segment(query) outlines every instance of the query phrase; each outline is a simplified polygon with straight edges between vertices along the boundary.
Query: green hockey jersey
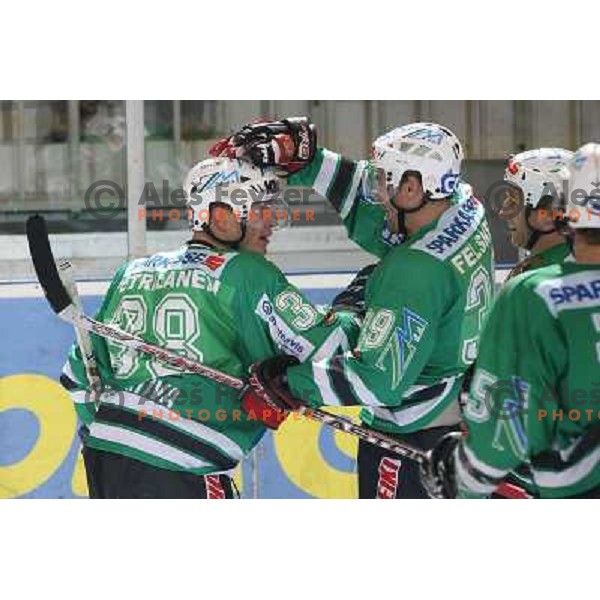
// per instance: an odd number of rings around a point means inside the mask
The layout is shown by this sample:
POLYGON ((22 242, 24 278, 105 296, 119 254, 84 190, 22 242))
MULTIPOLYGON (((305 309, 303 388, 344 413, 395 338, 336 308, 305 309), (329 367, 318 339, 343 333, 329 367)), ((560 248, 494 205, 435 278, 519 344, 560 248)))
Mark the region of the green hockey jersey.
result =
POLYGON ((487 495, 511 471, 526 463, 530 466, 539 497, 566 497, 582 494, 600 484, 600 287, 600 267, 569 262, 565 262, 520 275, 506 285, 492 311, 485 328, 475 372, 464 414, 468 435, 456 452, 457 478, 462 495, 487 495))
MULTIPOLYGON (((244 377, 250 365, 280 353, 292 355, 303 361, 330 355, 340 347, 347 347, 347 333, 353 337, 354 322, 349 315, 326 316, 325 311, 314 307, 284 276, 273 264, 258 254, 220 250, 193 243, 178 250, 135 260, 118 270, 96 319, 114 324, 150 342, 174 351, 235 376, 244 377)), ((88 446, 129 456, 158 467, 203 474, 227 471, 233 468, 260 439, 266 429, 254 415, 242 413, 239 402, 239 392, 194 374, 182 372, 112 341, 93 336, 93 343, 104 387, 99 410, 90 402, 89 385, 78 347, 73 348, 64 369, 62 383, 70 389, 79 416, 90 428, 84 443, 88 446)))
POLYGON ((332 356, 288 369, 288 381, 293 392, 312 405, 362 405, 361 418, 373 428, 390 432, 411 432, 428 426, 452 404, 457 401, 464 372, 476 357, 479 335, 493 297, 493 263, 491 237, 483 206, 471 195, 469 186, 461 184, 452 200, 452 205, 440 218, 410 235, 406 240, 394 239, 387 226, 384 208, 361 192, 361 175, 367 167, 366 161, 353 162, 326 150, 320 150, 310 167, 296 175, 290 183, 297 185, 308 185, 329 199, 339 211, 351 238, 366 250, 384 258, 369 279, 366 288, 367 312, 358 341, 352 352, 338 352, 332 356))
POLYGON ((570 245, 565 240, 565 242, 531 255, 527 257, 516 265, 508 274, 507 280, 511 279, 522 273, 536 269, 564 262, 566 260, 574 260, 571 251, 570 245))
MULTIPOLYGON (((571 246, 566 241, 526 257, 511 270, 506 279, 508 281, 521 274, 555 264, 559 264, 567 260, 574 261, 574 258, 571 252, 571 246)), ((510 475, 509 481, 518 485, 524 489, 533 496, 537 496, 537 489, 533 481, 530 467, 526 464, 522 464, 515 472, 510 475)))

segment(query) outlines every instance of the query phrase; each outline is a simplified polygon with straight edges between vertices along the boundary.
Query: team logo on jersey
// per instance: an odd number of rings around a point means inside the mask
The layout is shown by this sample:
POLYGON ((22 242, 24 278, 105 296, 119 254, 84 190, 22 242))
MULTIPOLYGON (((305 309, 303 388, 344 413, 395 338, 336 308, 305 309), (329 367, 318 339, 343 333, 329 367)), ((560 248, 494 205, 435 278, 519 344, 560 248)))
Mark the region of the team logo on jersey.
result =
POLYGON ((498 394, 498 389, 494 390, 490 389, 494 410, 498 411, 497 422, 492 446, 500 452, 506 450, 505 445, 507 441, 513 454, 526 460, 528 452, 527 418, 529 399, 529 384, 524 380, 518 377, 511 377, 509 381, 499 382, 502 395, 498 394))
POLYGON ((600 305, 600 282, 595 271, 584 271, 559 278, 549 279, 542 282, 535 288, 535 292, 542 297, 552 314, 556 316, 560 311, 564 310, 595 307, 600 305))
POLYGON ((392 232, 386 216, 386 218, 384 222, 384 226, 382 232, 382 239, 385 244, 391 246, 396 246, 402 244, 405 238, 404 234, 392 232))
POLYGON ((294 356, 304 362, 314 350, 314 345, 305 338, 292 330, 292 329, 275 309, 274 305, 266 294, 261 297, 254 312, 268 325, 270 337, 277 346, 286 353, 294 356))
POLYGON ((417 346, 423 335, 428 325, 428 321, 409 308, 405 307, 402 310, 402 325, 396 327, 394 332, 381 354, 379 359, 376 364, 381 370, 385 370, 384 362, 389 353, 391 357, 392 371, 392 389, 396 389, 405 373, 416 351, 417 346))
POLYGON ((214 271, 221 267, 225 261, 225 257, 218 255, 209 255, 204 259, 203 264, 208 267, 212 271, 214 271))
POLYGON ((477 198, 471 197, 445 212, 435 229, 413 244, 412 248, 423 251, 442 260, 449 256, 465 244, 484 219, 484 210, 477 198))

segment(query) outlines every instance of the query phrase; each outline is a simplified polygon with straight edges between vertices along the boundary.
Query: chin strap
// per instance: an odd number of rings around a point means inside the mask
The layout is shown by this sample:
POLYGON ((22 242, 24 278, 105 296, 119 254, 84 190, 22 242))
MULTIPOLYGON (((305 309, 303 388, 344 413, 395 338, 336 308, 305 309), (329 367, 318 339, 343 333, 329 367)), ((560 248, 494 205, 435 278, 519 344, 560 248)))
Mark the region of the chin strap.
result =
POLYGON ((540 238, 544 235, 555 233, 557 230, 555 225, 550 231, 542 231, 534 228, 530 226, 529 222, 529 218, 533 209, 529 206, 526 206, 525 211, 525 220, 527 228, 530 233, 527 240, 525 247, 528 251, 531 251, 540 238))
POLYGON ((218 242, 234 250, 238 250, 241 243, 244 239, 247 231, 245 219, 241 219, 240 222, 241 231, 241 235, 238 240, 233 242, 228 240, 224 240, 218 237, 211 229, 209 223, 204 223, 203 230, 214 239, 218 242))
MULTIPOLYGON (((415 213, 419 211, 426 206, 427 203, 431 201, 435 201, 430 197, 429 193, 424 193, 421 198, 421 202, 417 207, 410 209, 404 209, 401 211, 405 214, 408 214, 415 213)), ((396 209, 399 211, 400 213, 400 209, 396 209)))
POLYGON ((405 216, 408 214, 412 214, 418 212, 424 208, 429 202, 435 202, 441 200, 447 200, 447 197, 436 199, 432 199, 428 193, 424 193, 418 206, 411 209, 399 209, 396 205, 394 201, 391 201, 391 205, 395 210, 397 214, 398 226, 399 231, 403 236, 407 236, 407 232, 405 222, 405 216))

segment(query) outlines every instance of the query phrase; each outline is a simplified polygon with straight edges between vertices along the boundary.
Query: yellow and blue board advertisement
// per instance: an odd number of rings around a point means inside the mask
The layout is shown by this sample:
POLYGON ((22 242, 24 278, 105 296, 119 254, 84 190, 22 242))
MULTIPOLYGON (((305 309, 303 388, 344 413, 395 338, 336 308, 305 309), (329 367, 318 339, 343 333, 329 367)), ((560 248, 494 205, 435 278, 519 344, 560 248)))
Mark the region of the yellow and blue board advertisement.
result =
MULTIPOLYGON (((0 295, 0 498, 81 498, 87 496, 87 486, 80 451, 77 418, 69 397, 58 381, 67 352, 74 339, 73 327, 57 318, 42 297, 19 297, 17 291, 0 295)), ((274 434, 268 433, 252 454, 237 471, 236 479, 243 498, 357 498, 357 485, 355 473, 356 439, 306 419, 290 419, 274 434)), ((314 303, 324 303, 335 295, 336 289, 305 290, 304 291, 314 303)), ((98 296, 84 296, 85 313, 94 315, 102 299, 98 296)), ((357 410, 341 409, 341 413, 352 416, 357 415, 357 410)))

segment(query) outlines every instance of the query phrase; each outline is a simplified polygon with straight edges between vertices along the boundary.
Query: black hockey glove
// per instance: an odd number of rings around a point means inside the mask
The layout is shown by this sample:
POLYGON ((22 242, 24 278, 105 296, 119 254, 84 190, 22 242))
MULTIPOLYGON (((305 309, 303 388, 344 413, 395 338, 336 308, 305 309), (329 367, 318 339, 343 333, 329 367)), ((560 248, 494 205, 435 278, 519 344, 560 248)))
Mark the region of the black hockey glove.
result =
POLYGON ((292 117, 279 121, 248 124, 230 137, 230 144, 237 149, 242 149, 241 155, 260 167, 277 167, 286 175, 299 171, 313 161, 317 147, 317 135, 315 126, 305 117, 292 117))
POLYGON ((460 432, 452 432, 443 436, 436 445, 429 453, 429 460, 424 463, 421 467, 421 480, 426 490, 432 498, 456 498, 457 490, 455 474, 454 451, 464 435, 460 432))
POLYGON ((368 279, 377 266, 377 262, 360 270, 348 286, 334 298, 331 307, 336 312, 344 311, 353 313, 360 317, 364 317, 366 311, 365 302, 365 290, 368 279))
POLYGON ((276 356, 251 366, 247 387, 243 390, 241 398, 242 409, 248 414, 252 414, 270 428, 277 429, 287 416, 287 412, 295 410, 302 405, 300 401, 293 397, 289 389, 285 375, 288 367, 298 364, 299 360, 292 356, 276 356))

